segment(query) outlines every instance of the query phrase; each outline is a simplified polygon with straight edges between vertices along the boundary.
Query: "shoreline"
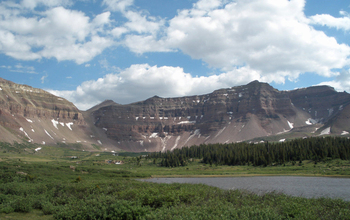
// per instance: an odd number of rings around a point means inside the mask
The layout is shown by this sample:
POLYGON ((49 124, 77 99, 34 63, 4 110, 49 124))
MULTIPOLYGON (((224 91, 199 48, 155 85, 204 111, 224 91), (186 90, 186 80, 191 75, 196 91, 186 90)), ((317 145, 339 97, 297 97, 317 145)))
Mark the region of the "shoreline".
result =
POLYGON ((142 178, 142 179, 161 178, 208 178, 227 177, 245 177, 264 176, 290 176, 309 177, 319 177, 338 178, 350 178, 350 175, 321 175, 313 174, 315 175, 303 174, 236 174, 230 175, 232 174, 216 175, 180 175, 176 174, 178 175, 151 175, 151 177, 147 178, 142 178))

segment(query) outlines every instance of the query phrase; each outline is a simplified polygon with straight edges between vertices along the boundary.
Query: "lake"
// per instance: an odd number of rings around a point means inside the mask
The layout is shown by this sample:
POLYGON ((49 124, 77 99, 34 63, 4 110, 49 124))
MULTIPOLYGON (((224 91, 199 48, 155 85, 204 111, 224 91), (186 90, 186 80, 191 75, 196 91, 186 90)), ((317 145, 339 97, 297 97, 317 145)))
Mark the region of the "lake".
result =
POLYGON ((246 190, 260 195, 269 192, 283 193, 288 195, 309 198, 318 198, 322 197, 335 198, 340 198, 346 201, 350 201, 350 178, 339 178, 317 177, 284 176, 256 176, 252 177, 216 177, 184 178, 161 178, 143 179, 142 181, 161 183, 180 183, 203 184, 218 187, 222 189, 235 189, 246 190))

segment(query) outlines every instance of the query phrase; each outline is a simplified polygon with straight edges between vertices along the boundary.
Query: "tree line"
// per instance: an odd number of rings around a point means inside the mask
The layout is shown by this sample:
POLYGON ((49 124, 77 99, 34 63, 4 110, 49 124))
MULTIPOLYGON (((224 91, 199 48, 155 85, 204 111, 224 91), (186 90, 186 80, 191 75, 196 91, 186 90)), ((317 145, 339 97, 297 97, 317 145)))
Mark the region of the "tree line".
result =
POLYGON ((340 137, 311 137, 313 138, 296 139, 280 143, 273 142, 267 142, 255 144, 243 142, 242 143, 220 144, 202 144, 198 146, 185 147, 171 151, 163 152, 155 152, 148 155, 149 158, 161 158, 160 166, 171 167, 186 166, 191 159, 201 159, 202 162, 206 164, 225 165, 250 165, 257 166, 282 165, 288 162, 300 162, 304 160, 311 160, 316 162, 323 161, 328 158, 334 159, 349 160, 350 158, 350 141, 348 138, 340 137))

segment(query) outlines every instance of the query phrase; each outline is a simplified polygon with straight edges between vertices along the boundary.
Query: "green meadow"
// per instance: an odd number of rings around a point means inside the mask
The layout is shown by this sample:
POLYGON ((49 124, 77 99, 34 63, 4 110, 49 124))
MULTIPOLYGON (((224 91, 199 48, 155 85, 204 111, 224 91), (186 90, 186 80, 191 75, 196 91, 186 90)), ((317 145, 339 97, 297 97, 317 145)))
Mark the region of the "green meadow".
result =
POLYGON ((114 153, 108 152, 90 152, 82 151, 79 145, 70 146, 66 145, 48 146, 29 144, 15 144, 0 143, 0 219, 350 219, 350 202, 333 199, 309 199, 294 197, 276 193, 270 193, 260 196, 245 191, 233 190, 222 190, 217 188, 199 184, 162 184, 143 182, 136 180, 141 178, 162 177, 225 176, 278 175, 321 176, 350 177, 350 161, 328 158, 316 163, 310 160, 286 163, 282 165, 256 166, 249 165, 233 166, 209 164, 202 163, 201 159, 190 159, 186 166, 172 167, 160 167, 161 158, 148 158, 147 154, 123 152, 114 153))

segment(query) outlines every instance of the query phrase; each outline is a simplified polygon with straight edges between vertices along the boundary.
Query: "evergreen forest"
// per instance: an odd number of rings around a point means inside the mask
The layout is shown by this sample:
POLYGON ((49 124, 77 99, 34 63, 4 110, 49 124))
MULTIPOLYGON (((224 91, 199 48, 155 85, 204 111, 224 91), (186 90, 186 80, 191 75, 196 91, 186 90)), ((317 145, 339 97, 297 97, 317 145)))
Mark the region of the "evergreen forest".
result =
POLYGON ((171 167, 186 166, 192 158, 201 159, 203 163, 213 165, 228 165, 232 166, 239 165, 267 166, 272 165, 283 165, 288 162, 297 163, 297 162, 302 163, 303 160, 313 160, 315 163, 326 160, 328 158, 346 160, 350 159, 350 141, 348 138, 338 137, 311 137, 313 138, 295 139, 290 141, 284 142, 271 143, 267 142, 258 144, 242 142, 243 143, 219 144, 203 144, 198 146, 184 147, 180 149, 175 149, 174 151, 150 153, 149 158, 162 158, 160 165, 166 167, 171 167))

